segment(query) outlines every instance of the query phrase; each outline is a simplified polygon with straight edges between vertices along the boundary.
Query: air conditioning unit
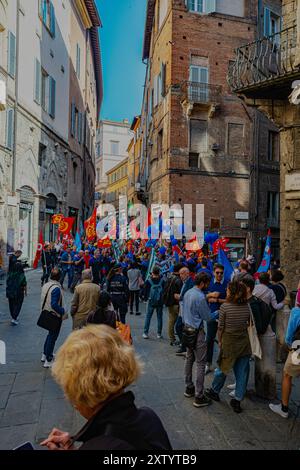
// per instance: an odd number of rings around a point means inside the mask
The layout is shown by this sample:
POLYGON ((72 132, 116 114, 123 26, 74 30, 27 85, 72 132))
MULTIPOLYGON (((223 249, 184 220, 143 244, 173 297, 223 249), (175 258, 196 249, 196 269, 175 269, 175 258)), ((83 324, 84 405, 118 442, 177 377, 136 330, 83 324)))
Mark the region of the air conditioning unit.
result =
POLYGON ((220 149, 220 145, 216 143, 214 143, 213 145, 212 143, 211 149, 214 151, 218 151, 220 149))
POLYGON ((242 229, 248 229, 248 223, 246 222, 241 222, 241 225, 240 225, 242 229))

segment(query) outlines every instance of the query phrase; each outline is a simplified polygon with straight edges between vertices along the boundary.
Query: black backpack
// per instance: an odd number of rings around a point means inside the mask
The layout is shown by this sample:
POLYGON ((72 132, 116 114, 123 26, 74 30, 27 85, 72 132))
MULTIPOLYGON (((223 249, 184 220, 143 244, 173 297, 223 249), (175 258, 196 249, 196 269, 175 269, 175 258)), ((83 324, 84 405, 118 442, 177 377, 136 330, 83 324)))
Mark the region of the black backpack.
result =
POLYGON ((255 302, 258 307, 259 313, 259 319, 255 318, 256 327, 257 331, 258 334, 261 335, 265 334, 270 323, 274 313, 272 308, 263 301, 257 297, 253 297, 255 302))

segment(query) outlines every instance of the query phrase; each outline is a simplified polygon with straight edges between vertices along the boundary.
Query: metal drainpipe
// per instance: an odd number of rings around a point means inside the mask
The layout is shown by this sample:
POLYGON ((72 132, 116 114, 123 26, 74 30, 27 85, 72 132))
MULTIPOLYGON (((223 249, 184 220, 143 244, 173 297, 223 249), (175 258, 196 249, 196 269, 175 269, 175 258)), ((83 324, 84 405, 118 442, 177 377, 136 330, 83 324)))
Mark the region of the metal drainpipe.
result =
POLYGON ((18 111, 18 98, 19 92, 18 94, 19 72, 19 55, 20 43, 19 39, 20 25, 20 0, 17 0, 17 13, 16 36, 16 63, 15 86, 15 93, 14 116, 14 132, 12 160, 12 194, 15 194, 16 188, 16 166, 17 154, 16 156, 17 150, 17 133, 18 111))

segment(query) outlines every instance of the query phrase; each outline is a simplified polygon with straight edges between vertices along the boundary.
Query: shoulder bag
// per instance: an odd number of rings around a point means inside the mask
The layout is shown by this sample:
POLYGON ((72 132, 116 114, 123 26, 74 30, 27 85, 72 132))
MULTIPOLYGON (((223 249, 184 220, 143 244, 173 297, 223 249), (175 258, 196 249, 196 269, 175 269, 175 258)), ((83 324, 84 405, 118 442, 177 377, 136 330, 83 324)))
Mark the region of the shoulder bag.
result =
POLYGON ((250 313, 250 317, 248 329, 248 334, 251 347, 252 355, 260 359, 262 358, 262 352, 260 343, 257 332, 253 314, 250 305, 248 304, 249 311, 250 313))
POLYGON ((56 331, 60 329, 62 321, 62 317, 57 313, 52 311, 44 310, 47 298, 51 288, 54 286, 52 284, 48 290, 43 303, 42 310, 36 325, 50 332, 56 331))

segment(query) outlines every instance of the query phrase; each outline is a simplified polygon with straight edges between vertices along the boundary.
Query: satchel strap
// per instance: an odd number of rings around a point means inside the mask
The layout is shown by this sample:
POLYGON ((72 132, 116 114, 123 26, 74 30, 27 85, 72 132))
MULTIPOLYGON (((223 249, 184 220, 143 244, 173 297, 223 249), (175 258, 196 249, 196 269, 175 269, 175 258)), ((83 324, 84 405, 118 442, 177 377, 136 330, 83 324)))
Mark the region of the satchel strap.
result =
POLYGON ((48 295, 50 291, 50 290, 54 285, 53 283, 49 288, 44 299, 43 306, 42 305, 42 310, 44 310, 44 309, 48 295))

